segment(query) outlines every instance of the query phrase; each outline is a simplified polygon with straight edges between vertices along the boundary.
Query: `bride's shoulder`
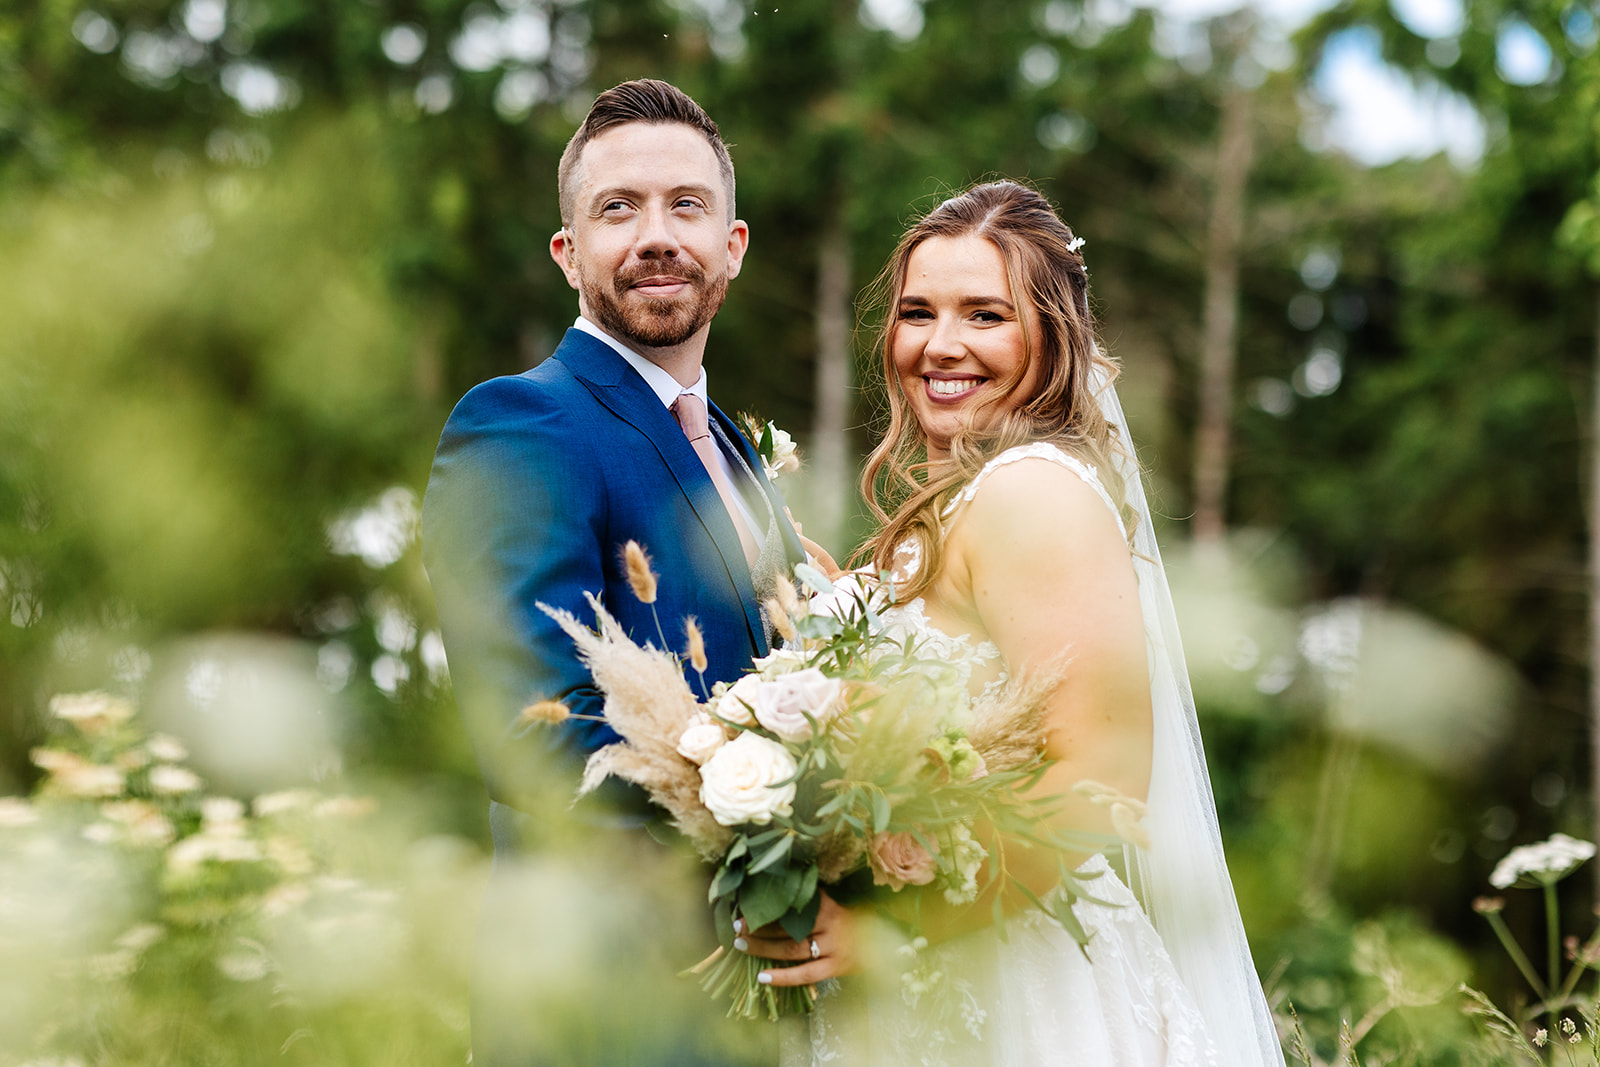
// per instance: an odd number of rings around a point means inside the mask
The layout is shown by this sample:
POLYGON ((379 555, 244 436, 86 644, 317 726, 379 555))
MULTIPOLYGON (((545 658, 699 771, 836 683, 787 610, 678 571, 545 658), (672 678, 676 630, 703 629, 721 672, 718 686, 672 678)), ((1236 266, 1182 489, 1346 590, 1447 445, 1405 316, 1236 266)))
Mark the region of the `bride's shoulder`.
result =
POLYGON ((1093 466, 1050 442, 1040 441, 1008 449, 987 462, 981 470, 946 506, 943 517, 948 525, 969 513, 984 514, 1021 521, 1037 521, 1041 513, 1064 508, 1070 512, 1090 508, 1117 520, 1119 512, 1093 466))

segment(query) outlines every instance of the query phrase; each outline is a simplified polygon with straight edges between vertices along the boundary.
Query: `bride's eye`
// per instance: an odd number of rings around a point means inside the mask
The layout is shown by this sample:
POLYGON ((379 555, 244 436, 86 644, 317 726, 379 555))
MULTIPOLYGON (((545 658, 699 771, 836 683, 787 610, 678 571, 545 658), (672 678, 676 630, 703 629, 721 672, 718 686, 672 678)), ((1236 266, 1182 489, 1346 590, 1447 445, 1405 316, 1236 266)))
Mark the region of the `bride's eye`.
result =
POLYGON ((984 310, 975 311, 973 317, 975 321, 987 324, 998 323, 1004 321, 1003 317, 996 312, 984 310))
POLYGON ((915 307, 901 308, 898 317, 901 321, 927 321, 932 319, 932 313, 925 308, 915 307))

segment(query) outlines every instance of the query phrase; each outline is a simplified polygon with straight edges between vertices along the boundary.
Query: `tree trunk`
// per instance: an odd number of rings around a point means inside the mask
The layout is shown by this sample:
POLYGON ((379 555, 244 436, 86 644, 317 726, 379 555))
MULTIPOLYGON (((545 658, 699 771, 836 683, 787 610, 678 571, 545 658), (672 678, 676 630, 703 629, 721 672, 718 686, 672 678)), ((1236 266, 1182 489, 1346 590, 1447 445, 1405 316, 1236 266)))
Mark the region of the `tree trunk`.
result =
POLYGON ((1194 467, 1194 538, 1201 543, 1217 544, 1223 536, 1229 458, 1232 397, 1238 338, 1239 253, 1244 223, 1244 195, 1253 156, 1253 99, 1250 89, 1230 84, 1222 103, 1220 132, 1205 264, 1205 287, 1200 384, 1200 406, 1194 467))
MULTIPOLYGON (((1597 293, 1597 306, 1595 352, 1588 440, 1589 508, 1588 574, 1590 586, 1590 638, 1591 788, 1594 806, 1594 827, 1600 827, 1600 293, 1597 293)), ((1596 904, 1600 908, 1600 877, 1595 880, 1596 904)))
POLYGON ((819 243, 815 314, 816 348, 814 409, 810 454, 810 512, 806 534, 836 554, 842 545, 853 467, 849 459, 848 421, 853 405, 849 238, 842 203, 836 197, 819 243))

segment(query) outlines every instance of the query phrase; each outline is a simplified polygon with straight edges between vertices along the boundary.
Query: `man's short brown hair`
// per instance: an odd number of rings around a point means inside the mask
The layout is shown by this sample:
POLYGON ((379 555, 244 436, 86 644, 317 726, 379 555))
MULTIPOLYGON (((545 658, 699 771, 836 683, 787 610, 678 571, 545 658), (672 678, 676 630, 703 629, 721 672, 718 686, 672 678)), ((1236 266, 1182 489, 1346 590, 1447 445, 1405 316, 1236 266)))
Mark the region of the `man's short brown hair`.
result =
POLYGON ((576 208, 576 173, 581 152, 591 139, 612 128, 634 122, 650 124, 682 124, 703 133, 716 155, 727 201, 726 214, 730 222, 734 217, 735 177, 730 155, 716 124, 698 104, 675 86, 656 79, 640 79, 620 84, 600 94, 563 152, 558 169, 558 199, 563 226, 571 226, 576 208))

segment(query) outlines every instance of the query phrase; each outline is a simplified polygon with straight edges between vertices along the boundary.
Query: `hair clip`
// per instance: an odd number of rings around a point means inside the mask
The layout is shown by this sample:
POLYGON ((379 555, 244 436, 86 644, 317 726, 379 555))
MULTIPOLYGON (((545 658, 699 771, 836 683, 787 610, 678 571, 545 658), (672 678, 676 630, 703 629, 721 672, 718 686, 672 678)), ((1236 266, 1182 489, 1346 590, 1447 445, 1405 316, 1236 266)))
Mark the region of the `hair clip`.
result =
POLYGON ((1067 245, 1067 252, 1077 252, 1086 245, 1086 239, 1081 236, 1075 236, 1067 245))

